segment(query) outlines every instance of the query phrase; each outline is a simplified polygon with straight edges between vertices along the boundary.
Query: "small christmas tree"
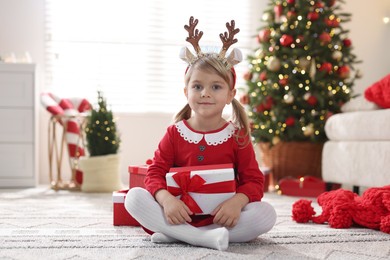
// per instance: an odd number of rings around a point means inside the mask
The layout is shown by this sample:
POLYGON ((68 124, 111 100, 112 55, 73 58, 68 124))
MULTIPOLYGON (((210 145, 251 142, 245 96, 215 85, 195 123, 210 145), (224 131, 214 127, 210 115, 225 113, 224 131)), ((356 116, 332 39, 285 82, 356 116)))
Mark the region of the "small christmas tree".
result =
POLYGON ((95 156, 113 154, 117 154, 120 144, 120 138, 117 131, 116 124, 112 111, 107 109, 106 99, 105 99, 100 91, 98 91, 98 109, 91 109, 91 114, 88 120, 87 125, 85 129, 86 134, 87 146, 90 156, 95 156))
MULTIPOLYGON (((248 56, 250 67, 244 77, 247 83, 248 91, 242 101, 248 105, 252 126, 252 135, 257 142, 268 142, 275 144, 281 141, 299 141, 322 142, 327 140, 324 130, 324 125, 328 117, 340 111, 341 106, 351 98, 353 85, 357 75, 352 76, 351 71, 355 70, 353 64, 357 63, 356 58, 352 53, 351 41, 347 36, 348 30, 343 29, 342 24, 350 20, 350 15, 346 13, 338 13, 341 5, 335 4, 336 0, 270 0, 269 7, 262 16, 265 25, 259 29, 257 39, 260 45, 253 55, 248 56)), ((337 3, 345 3, 341 0, 337 0, 337 3)))

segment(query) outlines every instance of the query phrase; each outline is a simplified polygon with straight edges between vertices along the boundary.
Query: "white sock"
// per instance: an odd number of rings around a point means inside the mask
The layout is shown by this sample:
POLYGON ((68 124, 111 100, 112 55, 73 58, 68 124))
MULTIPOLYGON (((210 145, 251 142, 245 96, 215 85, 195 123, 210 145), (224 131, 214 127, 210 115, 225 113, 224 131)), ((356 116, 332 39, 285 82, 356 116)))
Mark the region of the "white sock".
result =
POLYGON ((178 240, 174 238, 168 236, 162 233, 160 233, 156 232, 151 235, 151 241, 154 243, 173 243, 178 242, 178 240))
POLYGON ((243 209, 241 213, 240 218, 237 224, 233 229, 229 229, 229 242, 246 242, 252 240, 256 238, 260 235, 266 233, 272 229, 276 222, 277 215, 273 207, 269 203, 265 202, 253 202, 246 205, 243 209))
POLYGON ((209 230, 203 230, 186 223, 178 225, 171 225, 166 221, 162 207, 158 204, 150 193, 144 189, 137 187, 129 190, 126 196, 125 207, 130 214, 143 226, 151 231, 164 234, 169 237, 194 245, 221 250, 226 250, 229 243, 229 232, 226 228, 222 227, 209 230))

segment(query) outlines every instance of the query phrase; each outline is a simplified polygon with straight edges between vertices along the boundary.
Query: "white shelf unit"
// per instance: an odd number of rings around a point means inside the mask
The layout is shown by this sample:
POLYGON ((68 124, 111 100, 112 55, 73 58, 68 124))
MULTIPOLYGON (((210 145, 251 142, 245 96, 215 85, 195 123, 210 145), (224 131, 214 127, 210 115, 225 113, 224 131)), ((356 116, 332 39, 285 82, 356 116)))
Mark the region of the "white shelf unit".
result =
POLYGON ((36 77, 36 66, 33 64, 22 64, 0 63, 0 188, 7 188, 30 187, 36 186, 37 182, 37 157, 38 152, 37 130, 38 120, 37 96, 35 83, 36 77))

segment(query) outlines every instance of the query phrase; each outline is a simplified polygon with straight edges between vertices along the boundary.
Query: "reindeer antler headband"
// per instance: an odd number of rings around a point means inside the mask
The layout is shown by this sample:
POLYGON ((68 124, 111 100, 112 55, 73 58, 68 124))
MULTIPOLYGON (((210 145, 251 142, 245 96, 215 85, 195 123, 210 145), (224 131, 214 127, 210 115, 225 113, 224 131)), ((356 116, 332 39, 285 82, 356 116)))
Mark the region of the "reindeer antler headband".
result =
MULTIPOLYGON (((225 23, 228 31, 220 34, 220 38, 223 44, 222 48, 218 55, 218 59, 225 65, 227 69, 231 69, 235 65, 242 61, 242 54, 240 50, 235 48, 231 51, 230 55, 226 59, 225 55, 229 47, 238 41, 238 40, 234 38, 236 34, 240 31, 239 28, 235 28, 235 21, 231 19, 231 23, 225 23)), ((185 30, 187 30, 189 35, 186 39, 193 46, 196 53, 195 57, 187 47, 183 47, 179 56, 191 66, 196 60, 208 54, 203 53, 199 45, 200 40, 204 33, 194 28, 198 25, 198 20, 191 16, 189 20, 189 25, 184 26, 185 30)))

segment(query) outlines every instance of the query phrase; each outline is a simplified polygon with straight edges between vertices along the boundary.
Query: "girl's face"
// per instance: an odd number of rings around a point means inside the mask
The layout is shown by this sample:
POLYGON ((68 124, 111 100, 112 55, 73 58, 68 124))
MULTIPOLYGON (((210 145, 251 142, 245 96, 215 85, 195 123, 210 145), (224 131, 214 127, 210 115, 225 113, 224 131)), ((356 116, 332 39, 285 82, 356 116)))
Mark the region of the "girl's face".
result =
POLYGON ((205 118, 209 118, 217 116, 222 116, 222 113, 225 106, 226 105, 231 103, 235 95, 236 91, 235 89, 231 90, 227 82, 221 77, 215 73, 203 70, 195 69, 192 74, 188 83, 185 89, 185 94, 187 98, 189 104, 191 108, 194 112, 196 116, 200 116, 205 118))

